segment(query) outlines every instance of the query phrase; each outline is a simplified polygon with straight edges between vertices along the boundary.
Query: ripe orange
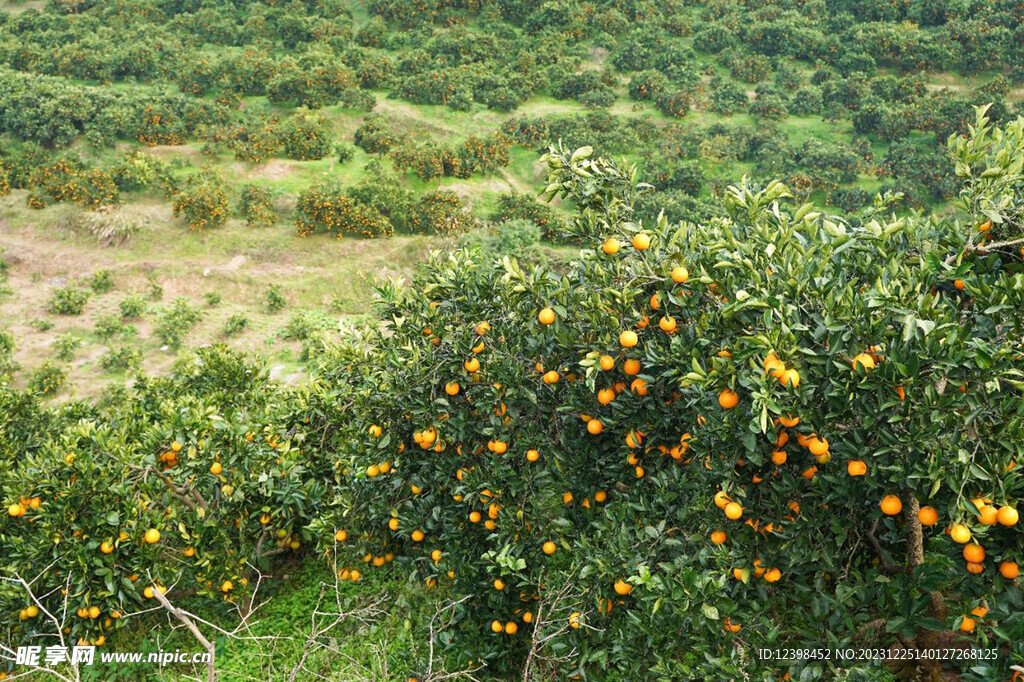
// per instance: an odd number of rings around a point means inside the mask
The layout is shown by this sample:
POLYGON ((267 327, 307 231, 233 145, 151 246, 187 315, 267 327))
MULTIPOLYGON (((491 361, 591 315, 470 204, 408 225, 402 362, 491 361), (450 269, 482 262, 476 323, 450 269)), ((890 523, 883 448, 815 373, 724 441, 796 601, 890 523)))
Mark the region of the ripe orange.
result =
POLYGON ((976 626, 976 622, 972 619, 964 615, 961 624, 959 628, 961 632, 973 632, 976 626))
POLYGON ((671 278, 675 283, 680 284, 684 283, 689 279, 689 274, 686 268, 681 266, 676 266, 671 272, 671 278))
POLYGON ((624 373, 630 376, 635 376, 640 372, 641 368, 641 364, 638 360, 632 359, 627 359, 623 365, 623 369, 624 373))
POLYGON ((720 530, 712 531, 710 538, 712 543, 716 545, 720 545, 725 543, 727 536, 725 532, 720 530))
POLYGON ((985 557, 985 549, 978 544, 972 543, 970 544, 966 544, 963 549, 963 556, 966 561, 974 563, 981 563, 985 557))
POLYGON ((636 333, 630 330, 625 330, 620 333, 619 340, 620 345, 625 348, 631 348, 636 346, 638 342, 638 337, 636 333))
POLYGON ((735 502, 728 502, 724 508, 724 512, 727 518, 731 520, 737 520, 742 517, 743 509, 741 505, 735 502))
POLYGON ((469 520, 473 523, 479 523, 482 517, 481 513, 477 511, 472 511, 469 516, 469 520))
POLYGON ((460 385, 456 382, 450 382, 445 385, 445 390, 446 394, 450 396, 454 396, 458 394, 460 390, 460 385))
POLYGON ((476 325, 475 330, 477 335, 484 336, 491 328, 489 322, 483 321, 476 325))
POLYGON ((612 237, 608 237, 602 245, 602 251, 608 255, 614 255, 619 252, 621 244, 618 240, 612 237))
POLYGON ((765 572, 764 576, 764 580, 769 583, 773 583, 778 582, 781 578, 781 571, 777 568, 770 568, 765 572))
POLYGON ((718 395, 718 404, 724 409, 734 409, 738 404, 739 398, 737 393, 728 388, 724 388, 718 395))
POLYGON ((468 372, 473 373, 477 372, 480 368, 480 361, 474 357, 469 359, 464 362, 464 369, 468 372))
POLYGON ((602 355, 599 359, 599 366, 601 370, 605 371, 609 371, 614 368, 614 360, 611 356, 607 355, 602 355))
POLYGON ((798 388, 801 380, 799 372, 795 369, 786 369, 778 377, 780 383, 784 386, 795 388, 798 388))
POLYGON ((966 286, 965 282, 964 281, 960 279, 956 279, 954 282, 954 287, 958 290, 964 290, 966 286))
POLYGON ((500 621, 494 620, 491 624, 491 630, 495 633, 500 633, 503 631, 504 627, 500 621))
POLYGON ((784 464, 787 460, 788 455, 785 450, 776 450, 771 453, 771 460, 775 465, 780 466, 784 464))
POLYGON ((646 396, 648 393, 648 386, 646 380, 641 378, 637 378, 631 383, 630 387, 633 392, 640 396, 646 396))
POLYGON ((222 584, 220 588, 222 592, 226 593, 232 590, 234 586, 231 580, 225 580, 222 584))
POLYGON ((338 530, 335 534, 335 540, 339 542, 344 542, 347 538, 348 535, 346 530, 338 530))
POLYGON ((556 319, 556 315, 554 310, 546 307, 541 310, 538 315, 538 320, 541 324, 545 325, 549 325, 553 323, 556 319))
POLYGON ((624 596, 629 594, 633 588, 632 585, 620 579, 614 583, 614 591, 620 596, 624 596))
POLYGON ((600 434, 603 430, 603 423, 598 419, 594 418, 587 422, 587 430, 590 434, 595 435, 600 434))
POLYGON ((794 417, 791 415, 789 415, 785 417, 779 417, 779 423, 783 426, 787 428, 791 428, 797 426, 800 422, 800 417, 794 417))
POLYGON ((972 562, 967 562, 966 567, 967 571, 972 574, 981 574, 984 570, 984 565, 980 563, 972 562))
POLYGON ((574 629, 579 629, 581 625, 581 618, 582 614, 578 611, 570 614, 568 619, 570 627, 574 629))
POLYGON ((931 526, 937 523, 939 516, 937 510, 930 506, 924 506, 919 509, 918 518, 919 522, 924 526, 931 526))
POLYGON ((551 555, 555 553, 557 549, 557 544, 550 540, 543 543, 542 550, 545 555, 551 555))
POLYGON ((500 591, 504 590, 505 586, 504 581, 500 578, 496 578, 493 582, 493 586, 495 590, 500 591))
POLYGON ((377 425, 371 425, 368 430, 369 434, 373 437, 380 437, 382 433, 382 428, 377 425))
POLYGON ((807 446, 812 455, 819 457, 824 455, 829 452, 829 444, 827 439, 823 439, 813 435, 809 440, 807 446))
POLYGON ((549 385, 557 383, 559 380, 560 376, 558 372, 554 370, 550 370, 543 375, 543 382, 549 385))
POLYGON ((998 509, 991 505, 982 504, 979 509, 978 521, 985 525, 995 525, 998 521, 998 509))
POLYGON ((656 292, 652 294, 649 300, 649 304, 652 309, 657 310, 660 308, 660 295, 656 292))
POLYGON ((676 330, 677 326, 675 319, 670 316, 667 316, 662 318, 659 322, 659 326, 663 331, 667 333, 671 333, 676 330))
POLYGON ((966 544, 971 538, 971 532, 966 526, 960 523, 955 523, 950 528, 950 535, 952 540, 960 544, 966 544))
POLYGON ((526 456, 527 461, 531 462, 535 462, 539 459, 540 453, 536 449, 532 449, 527 451, 526 456))
POLYGON ((867 371, 875 368, 876 364, 874 359, 871 355, 864 353, 860 353, 853 358, 851 363, 854 370, 857 371, 859 366, 867 371))
POLYGON ((108 541, 104 541, 100 546, 101 553, 106 554, 111 554, 114 550, 114 546, 112 542, 108 541))
POLYGON ((222 464, 219 462, 214 462, 210 468, 210 473, 216 476, 221 474, 223 470, 222 464))
POLYGON ((573 494, 570 492, 565 492, 562 497, 563 504, 570 505, 573 501, 573 494))
POLYGON ((528 624, 532 622, 532 613, 529 611, 527 611, 523 613, 522 618, 523 622, 528 624))
POLYGON ((380 469, 378 465, 371 465, 367 468, 366 473, 367 477, 372 478, 377 477, 380 473, 380 469))
POLYGON ((858 460, 849 460, 847 466, 848 475, 853 476, 864 476, 867 472, 867 467, 865 462, 858 460))
POLYGON ((518 629, 518 625, 514 622, 510 621, 505 624, 504 630, 506 634, 511 635, 515 635, 518 629))
POLYGON ((899 497, 894 495, 886 495, 879 503, 881 509, 884 514, 892 516, 899 514, 902 509, 902 503, 899 497))
POLYGON ((999 571, 1002 576, 1007 579, 1010 580, 1016 579, 1019 575, 1019 569, 1017 563, 1010 561, 1003 561, 999 567, 999 571))
POLYGON ((606 388, 599 390, 597 395, 598 401, 601 405, 607 405, 613 401, 615 397, 615 391, 611 388, 606 388))
POLYGON ((443 554, 440 549, 436 549, 431 552, 431 559, 436 563, 441 561, 443 554))
POLYGON ((1008 506, 1001 506, 998 511, 997 519, 999 523, 1004 526, 1013 526, 1019 521, 1019 514, 1015 508, 1008 506))
POLYGON ((714 497, 714 501, 715 505, 723 510, 730 501, 729 497, 727 495, 724 491, 718 491, 714 497))
POLYGON ((650 247, 651 239, 646 233, 639 233, 632 238, 632 246, 637 250, 641 251, 646 250, 650 247))
POLYGON ((145 532, 143 540, 147 544, 155 544, 159 541, 161 536, 159 530, 152 528, 145 532))

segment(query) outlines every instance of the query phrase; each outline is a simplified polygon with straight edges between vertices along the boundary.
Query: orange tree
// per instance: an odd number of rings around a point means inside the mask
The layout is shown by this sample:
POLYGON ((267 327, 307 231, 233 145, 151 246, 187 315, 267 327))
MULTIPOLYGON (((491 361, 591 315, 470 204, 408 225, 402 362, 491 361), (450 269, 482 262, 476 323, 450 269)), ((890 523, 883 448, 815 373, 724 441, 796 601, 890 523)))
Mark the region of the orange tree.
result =
POLYGON ((285 427, 289 417, 281 411, 287 406, 259 366, 221 348, 209 348, 179 366, 167 379, 139 378, 131 393, 114 397, 102 409, 73 404, 59 410, 43 410, 31 395, 0 387, 0 488, 4 510, 0 525, 0 638, 6 646, 28 643, 33 637, 54 636, 53 625, 39 606, 56 616, 70 640, 105 645, 120 628, 133 626, 133 614, 157 606, 153 589, 169 590, 170 597, 189 594, 209 597, 215 605, 245 604, 255 569, 267 569, 273 558, 302 551, 305 530, 322 488, 304 466, 299 437, 285 427), (30 583, 37 604, 22 586, 9 582, 19 576, 30 583))
MULTIPOLYGON (((455 637, 441 642, 466 665, 483 661, 496 676, 527 667, 537 672, 676 679, 790 672, 819 676, 834 660, 765 661, 758 646, 998 648, 998 654, 960 666, 965 677, 994 678, 1022 654, 1017 566, 1024 558, 1017 508, 1021 495, 1024 279, 1021 210, 1024 120, 996 132, 981 113, 971 136, 949 142, 963 186, 956 215, 893 217, 888 197, 856 216, 832 216, 793 203, 783 184, 731 187, 722 199, 727 216, 702 225, 637 224, 631 206, 642 190, 633 170, 591 156, 591 149, 549 151, 546 196, 571 198, 578 209, 571 228, 587 247, 564 269, 486 261, 471 252, 435 257, 411 286, 380 288, 381 328, 366 332, 363 344, 338 358, 333 376, 359 374, 361 384, 338 392, 325 380, 314 394, 311 428, 324 433, 340 493, 311 527, 342 578, 372 580, 374 567, 396 560, 442 598, 458 599, 455 637)), ((935 674, 939 661, 907 663, 935 674)))

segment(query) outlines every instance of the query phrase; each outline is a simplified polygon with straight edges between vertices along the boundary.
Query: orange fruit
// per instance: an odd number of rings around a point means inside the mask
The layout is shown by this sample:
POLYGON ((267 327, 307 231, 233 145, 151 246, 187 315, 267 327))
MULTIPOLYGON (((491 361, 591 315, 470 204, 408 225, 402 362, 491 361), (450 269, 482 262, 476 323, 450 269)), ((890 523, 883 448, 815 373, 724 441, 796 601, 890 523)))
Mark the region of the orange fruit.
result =
POLYGON ((597 503, 604 503, 607 498, 607 492, 601 490, 594 493, 594 498, 597 503))
POLYGON ((627 359, 623 365, 623 372, 630 376, 635 376, 640 372, 641 368, 641 364, 638 360, 632 359, 627 359))
POLYGON ((501 578, 496 578, 493 582, 493 586, 495 590, 500 591, 504 590, 505 586, 506 586, 504 582, 501 578))
POLYGON ((619 252, 621 244, 618 240, 612 237, 608 237, 602 245, 602 251, 608 255, 614 255, 619 252))
POLYGON ((501 633, 504 629, 504 627, 500 621, 494 620, 491 624, 491 630, 495 633, 501 633))
POLYGON ((526 454, 526 459, 530 462, 536 462, 539 458, 540 454, 538 450, 532 449, 534 450, 528 450, 526 454))
POLYGON ((973 632, 976 626, 976 622, 972 619, 968 617, 964 616, 960 625, 959 630, 963 632, 973 632))
POLYGON ((648 392, 648 386, 646 380, 641 378, 637 378, 631 383, 630 387, 633 392, 640 396, 646 396, 648 392))
POLYGON ((550 325, 555 321, 556 317, 555 311, 551 308, 545 307, 539 312, 538 316, 538 320, 541 324, 546 325, 550 325))
POLYGON ((984 565, 980 563, 974 562, 967 562, 966 567, 967 571, 972 574, 981 574, 984 570, 984 565))
POLYGON ((633 588, 632 585, 620 579, 615 582, 613 587, 615 592, 620 596, 624 596, 629 594, 633 588))
POLYGON ((214 462, 210 468, 210 473, 216 476, 221 474, 223 470, 222 464, 219 462, 214 462))
POLYGON ((625 330, 620 333, 619 340, 620 345, 625 348, 631 348, 636 346, 638 342, 638 337, 636 333, 630 330, 625 330))
POLYGON ((740 519, 743 513, 743 509, 741 505, 735 502, 730 502, 725 505, 724 510, 726 517, 732 520, 740 519))
POLYGON ((801 380, 799 372, 795 369, 786 369, 778 377, 780 383, 784 386, 795 388, 798 388, 801 380))
POLYGON ((998 509, 991 505, 982 504, 979 509, 978 521, 985 525, 995 525, 998 521, 998 509))
POLYGON ((937 523, 939 516, 937 510, 930 506, 924 506, 919 509, 918 518, 919 522, 924 526, 931 526, 937 523))
POLYGON ((723 510, 730 501, 729 497, 727 495, 724 491, 718 491, 714 497, 714 502, 716 506, 723 510))
POLYGON ((671 333, 676 330, 677 326, 675 319, 670 316, 667 316, 662 318, 659 322, 659 326, 663 331, 667 333, 671 333))
POLYGON ((506 623, 504 629, 506 634, 511 635, 515 635, 518 629, 518 625, 514 622, 511 621, 506 623))
POLYGON ((1000 574, 1005 578, 1011 580, 1016 579, 1019 575, 1019 569, 1017 563, 1010 561, 1002 561, 999 567, 1000 574))
POLYGON ((343 530, 338 530, 335 534, 336 541, 340 542, 344 542, 348 537, 347 531, 343 530))
POLYGON ((954 542, 961 544, 967 543, 971 538, 971 532, 966 526, 960 523, 955 523, 950 528, 950 535, 954 542))
POLYGON ((981 563, 985 557, 985 549, 978 544, 972 543, 970 544, 966 544, 963 549, 963 556, 966 561, 974 563, 981 563))
POLYGON ((880 501, 879 506, 884 514, 892 516, 899 514, 902 509, 902 503, 899 497, 892 495, 887 495, 880 501))
POLYGON ((159 541, 161 536, 159 530, 152 528, 145 532, 143 539, 146 544, 155 544, 159 541))
POLYGON ((600 420, 595 418, 587 422, 587 430, 590 434, 595 435, 600 434, 603 430, 603 424, 600 420))
POLYGON ((684 283, 689 279, 689 274, 686 268, 681 266, 676 266, 670 273, 671 278, 675 283, 680 284, 684 283))
POLYGON ((965 282, 964 281, 960 279, 956 279, 954 282, 954 287, 958 290, 964 290, 966 286, 965 282))
POLYGON ((373 437, 377 437, 381 436, 382 432, 382 428, 377 425, 371 425, 368 430, 369 434, 373 437))
POLYGON ((545 555, 551 555, 555 553, 557 549, 557 544, 550 540, 543 543, 542 550, 545 555))
POLYGON ((607 405, 613 401, 615 397, 615 391, 611 388, 606 388, 599 390, 597 395, 598 401, 601 405, 607 405))
POLYGON ((468 372, 473 373, 477 372, 480 368, 480 363, 478 359, 474 357, 469 359, 464 362, 464 369, 468 372))
POLYGON ((853 476, 864 476, 867 472, 867 467, 865 462, 858 460, 850 460, 847 464, 848 475, 853 476))
POLYGON ((780 466, 784 464, 787 460, 788 455, 785 450, 776 450, 771 453, 771 460, 775 465, 780 466))
POLYGON ((710 538, 712 543, 716 545, 720 545, 726 542, 727 536, 725 532, 720 530, 712 531, 710 538))
POLYGON ((789 415, 785 417, 779 417, 779 423, 783 426, 787 428, 791 428, 797 426, 800 422, 800 417, 794 417, 791 415, 789 415))
POLYGON ((554 370, 550 370, 543 375, 543 382, 549 385, 557 383, 559 380, 560 376, 558 372, 554 370))
POLYGON ((607 355, 602 355, 599 359, 599 366, 602 371, 609 371, 614 368, 614 360, 611 356, 607 355))
POLYGON ((479 511, 472 511, 469 516, 469 520, 473 523, 479 523, 482 517, 479 511))
POLYGON ((773 583, 778 582, 781 578, 781 571, 777 568, 770 568, 765 572, 764 576, 764 580, 769 583, 773 583))
POLYGON ((820 457, 829 452, 829 444, 827 439, 823 439, 813 435, 809 440, 807 446, 812 455, 820 457))
POLYGON ((632 238, 632 246, 637 250, 641 251, 646 250, 650 247, 651 239, 646 233, 639 233, 632 238))
POLYGON ((581 618, 582 614, 579 612, 574 612, 569 615, 568 619, 570 627, 574 629, 579 629, 581 624, 581 618))
POLYGON ((456 382, 450 382, 445 385, 445 390, 446 394, 450 396, 454 396, 458 394, 460 390, 460 385, 456 382))
POLYGON ((1015 508, 1008 506, 1003 506, 998 509, 997 519, 1000 525, 1007 526, 1013 526, 1019 521, 1019 514, 1015 508))
POLYGON ((866 371, 874 369, 876 365, 874 358, 870 355, 865 353, 860 353, 853 358, 851 363, 854 370, 858 370, 858 365, 866 371))
POLYGON ((739 399, 738 394, 728 388, 724 388, 718 395, 718 404, 724 409, 733 409, 738 405, 739 399))

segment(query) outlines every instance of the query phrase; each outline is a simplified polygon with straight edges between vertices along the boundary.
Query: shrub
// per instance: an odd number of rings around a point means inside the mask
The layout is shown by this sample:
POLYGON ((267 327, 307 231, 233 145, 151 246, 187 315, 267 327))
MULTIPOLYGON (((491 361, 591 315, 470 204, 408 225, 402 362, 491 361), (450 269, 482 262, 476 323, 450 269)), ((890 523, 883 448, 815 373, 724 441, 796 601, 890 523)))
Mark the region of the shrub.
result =
POLYGON ((248 328, 249 324, 248 318, 242 314, 232 314, 225 322, 222 333, 226 336, 234 336, 242 332, 248 328))
MULTIPOLYGON (((355 567, 373 580, 373 558, 392 556, 415 578, 438 590, 437 604, 453 604, 460 631, 442 648, 488 662, 489 677, 526 676, 539 637, 550 635, 567 658, 551 673, 645 680, 657 668, 669 679, 772 678, 779 665, 736 647, 795 645, 806 637, 807 621, 781 614, 831 613, 814 625, 823 641, 862 641, 865 623, 896 622, 895 633, 880 627, 870 639, 877 646, 918 646, 981 629, 980 643, 1011 640, 998 624, 1014 621, 1017 585, 996 575, 991 562, 1015 561, 1022 547, 1018 529, 976 520, 1003 508, 1012 524, 1020 446, 1020 328, 1024 308, 1015 254, 992 256, 976 250, 977 229, 994 209, 1003 240, 1021 237, 1019 204, 990 201, 1020 191, 1024 119, 1000 136, 979 122, 975 136, 949 141, 965 183, 959 216, 895 218, 883 199, 866 220, 822 214, 796 203, 778 182, 728 188, 721 203, 729 218, 702 225, 634 222, 635 172, 579 151, 549 153, 549 188, 578 207, 572 227, 588 247, 565 269, 523 268, 513 258, 498 264, 465 251, 435 256, 408 287, 382 287, 379 320, 323 374, 324 387, 358 364, 364 388, 326 402, 345 414, 334 440, 339 497, 311 528, 342 579, 355 567), (696 656, 683 658, 674 646, 683 630, 696 656), (1001 324, 992 324, 990 305, 999 303, 1001 324)), ((313 432, 339 422, 314 415, 313 432)))
POLYGON ((99 361, 102 368, 109 372, 127 372, 138 368, 141 363, 141 354, 138 349, 128 346, 123 346, 110 350, 102 356, 99 361))
POLYGON ((48 397, 58 394, 63 388, 67 379, 67 373, 64 368, 50 361, 45 361, 42 365, 32 372, 28 384, 28 390, 32 393, 42 397, 48 397))
POLYGON ((164 290, 158 278, 155 274, 152 273, 147 276, 148 298, 154 301, 159 301, 163 299, 164 290))
POLYGON ((393 146, 400 143, 399 137, 393 131, 385 118, 378 114, 369 114, 355 132, 354 137, 354 144, 361 148, 368 154, 375 154, 382 155, 388 153, 393 146))
POLYGON ((396 231, 407 230, 410 211, 415 201, 415 194, 403 185, 397 175, 386 171, 376 159, 367 165, 363 176, 357 184, 347 189, 347 195, 356 202, 374 209, 387 219, 396 231))
POLYGON ((336 144, 334 148, 336 157, 339 164, 344 164, 350 161, 354 157, 355 151, 354 147, 351 145, 342 143, 340 144, 336 144))
POLYGON ((188 303, 188 299, 179 296, 158 316, 153 329, 154 334, 163 344, 172 349, 180 348, 184 335, 202 318, 202 312, 188 303))
POLYGON ((229 213, 228 202, 223 181, 219 174, 208 169, 188 178, 183 189, 175 195, 173 202, 174 216, 183 216, 190 230, 199 230, 222 226, 227 220, 229 213))
POLYGON ((313 333, 329 329, 335 325, 335 320, 321 313, 308 311, 302 311, 292 315, 286 326, 280 333, 280 339, 303 341, 308 339, 313 333))
POLYGON ((277 218, 274 206, 274 195, 272 191, 255 185, 245 185, 242 189, 238 209, 249 227, 258 227, 271 226, 275 223, 277 218))
POLYGON ((301 160, 318 160, 328 155, 332 147, 326 117, 300 108, 281 126, 280 137, 285 155, 291 158, 301 160))
POLYGON ((98 317, 94 325, 94 331, 102 340, 109 340, 118 335, 126 337, 133 336, 137 333, 135 327, 125 324, 115 315, 104 315, 98 317))
POLYGON ((287 306, 287 302, 282 292, 280 285, 274 284, 268 288, 264 298, 264 302, 265 308, 268 313, 275 313, 281 311, 287 306))
POLYGON ((541 227, 530 220, 513 219, 492 225, 478 228, 464 234, 458 242, 460 248, 478 248, 485 257, 498 258, 509 256, 524 258, 539 241, 541 237, 541 227))
POLYGON ((107 293, 113 289, 115 285, 114 281, 113 274, 110 270, 103 269, 94 273, 90 280, 90 287, 94 293, 99 294, 107 293))
POLYGON ((62 315, 77 316, 82 314, 90 296, 90 291, 68 284, 54 290, 48 305, 47 310, 52 313, 62 315))
POLYGON ((321 183, 308 188, 300 194, 296 209, 296 221, 297 231, 300 236, 306 236, 318 233, 332 234, 339 238, 343 236, 369 238, 393 235, 393 227, 388 219, 375 208, 358 202, 349 197, 340 185, 333 183, 321 183))
POLYGON ((515 220, 525 220, 534 223, 540 227, 542 232, 542 238, 552 240, 561 237, 565 227, 564 222, 559 214, 547 204, 539 201, 530 195, 514 192, 499 196, 496 208, 489 217, 491 221, 500 222, 515 220))
POLYGON ((447 191, 437 191, 424 194, 412 209, 410 220, 410 227, 413 232, 424 234, 435 234, 451 236, 468 229, 474 221, 471 215, 465 210, 461 201, 455 193, 447 191))
POLYGON ((72 334, 68 333, 59 336, 53 340, 53 355, 58 360, 69 362, 73 360, 76 351, 82 344, 80 339, 72 334))
POLYGON ((222 300, 222 297, 220 293, 215 291, 205 292, 203 296, 204 303, 209 307, 214 307, 220 304, 222 300))
POLYGON ((139 294, 133 294, 121 300, 119 307, 122 319, 128 320, 131 319, 138 319, 142 316, 146 309, 145 299, 139 294))

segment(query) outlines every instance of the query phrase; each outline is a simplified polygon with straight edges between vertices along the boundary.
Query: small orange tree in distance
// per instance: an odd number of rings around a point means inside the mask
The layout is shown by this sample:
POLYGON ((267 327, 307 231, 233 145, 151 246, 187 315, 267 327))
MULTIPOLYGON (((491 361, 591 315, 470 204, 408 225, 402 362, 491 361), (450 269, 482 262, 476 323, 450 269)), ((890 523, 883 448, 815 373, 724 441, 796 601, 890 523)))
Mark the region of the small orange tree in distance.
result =
MULTIPOLYGON (((372 581, 374 566, 398 560, 441 599, 461 598, 448 651, 499 676, 532 671, 630 679, 821 673, 837 662, 760 660, 757 647, 1000 647, 999 656, 970 660, 971 675, 994 679, 1022 655, 1018 569, 1024 550, 1017 510, 1021 498, 1024 285, 1021 212, 1024 119, 995 131, 981 112, 970 136, 949 141, 963 187, 957 215, 897 218, 888 213, 886 197, 856 216, 832 216, 792 203, 785 185, 741 183, 722 198, 729 217, 702 225, 636 224, 631 208, 640 185, 633 169, 591 157, 591 149, 549 151, 546 196, 570 198, 578 210, 570 228, 586 247, 566 269, 524 268, 512 258, 494 264, 466 251, 433 258, 412 285, 380 288, 381 325, 346 362, 364 381, 345 396, 344 422, 333 422, 339 496, 312 527, 341 576, 372 581)), ((316 408, 311 429, 337 418, 316 408)), ((939 661, 906 662, 936 675, 939 661)))

